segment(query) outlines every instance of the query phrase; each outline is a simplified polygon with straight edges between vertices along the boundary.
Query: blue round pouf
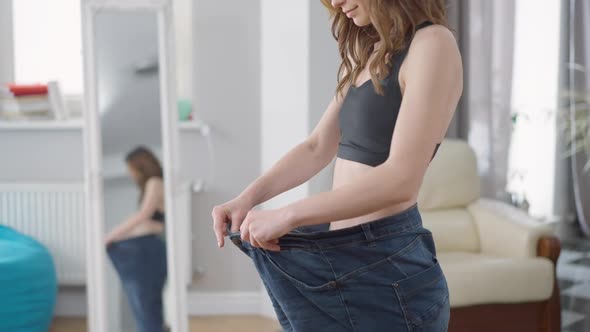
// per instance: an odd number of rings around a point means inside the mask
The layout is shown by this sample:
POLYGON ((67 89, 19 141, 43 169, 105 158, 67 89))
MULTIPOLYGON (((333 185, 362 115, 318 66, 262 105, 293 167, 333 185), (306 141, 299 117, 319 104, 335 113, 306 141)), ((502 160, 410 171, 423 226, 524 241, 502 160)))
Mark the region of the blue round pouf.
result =
POLYGON ((39 242, 8 227, 0 225, 0 332, 48 332, 51 323, 57 294, 57 281, 55 267, 49 251, 39 242))

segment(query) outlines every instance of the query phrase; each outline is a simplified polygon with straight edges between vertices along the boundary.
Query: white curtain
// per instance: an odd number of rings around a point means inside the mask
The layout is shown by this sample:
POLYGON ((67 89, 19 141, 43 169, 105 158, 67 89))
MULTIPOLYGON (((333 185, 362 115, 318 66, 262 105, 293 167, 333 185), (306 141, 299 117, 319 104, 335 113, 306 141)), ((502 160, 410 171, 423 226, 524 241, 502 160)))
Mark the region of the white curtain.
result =
MULTIPOLYGON (((563 27, 566 32, 562 41, 562 46, 565 51, 564 57, 565 63, 581 65, 586 71, 573 70, 571 66, 563 66, 564 70, 562 84, 564 90, 576 91, 590 93, 590 3, 586 0, 567 0, 563 2, 564 8, 564 22, 563 27)), ((565 187, 569 191, 556 198, 556 206, 560 207, 563 211, 567 211, 568 207, 574 205, 581 230, 590 237, 590 171, 584 172, 584 166, 590 156, 582 150, 568 160, 569 171, 571 176, 563 177, 564 181, 570 180, 565 187)))
POLYGON ((466 0, 450 0, 448 4, 450 22, 457 35, 462 53, 465 76, 463 97, 447 136, 466 139, 476 152, 481 181, 482 197, 505 199, 505 193, 511 126, 510 114, 511 90, 514 38, 514 1, 466 0))

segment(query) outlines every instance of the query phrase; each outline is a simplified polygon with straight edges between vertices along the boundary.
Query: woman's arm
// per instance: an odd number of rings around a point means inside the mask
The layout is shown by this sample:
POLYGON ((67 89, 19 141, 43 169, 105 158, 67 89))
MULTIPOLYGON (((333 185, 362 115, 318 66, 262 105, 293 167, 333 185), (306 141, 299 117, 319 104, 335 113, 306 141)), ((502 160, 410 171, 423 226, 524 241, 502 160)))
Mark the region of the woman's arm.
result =
POLYGON ((462 68, 460 55, 454 38, 448 29, 438 26, 434 26, 419 31, 414 39, 402 69, 401 78, 405 86, 403 99, 392 139, 389 158, 382 164, 372 169, 355 181, 330 192, 323 193, 301 200, 281 209, 289 223, 292 227, 325 223, 365 215, 396 203, 414 198, 417 194, 430 161, 436 144, 443 138, 451 120, 462 91, 462 68))
POLYGON ((107 243, 123 239, 131 230, 142 222, 149 220, 158 207, 158 204, 163 197, 163 182, 160 178, 152 177, 146 182, 145 193, 141 203, 140 209, 135 213, 128 217, 124 222, 113 229, 109 234, 106 241, 107 243))
POLYGON ((333 98, 316 127, 306 140, 293 148, 271 168, 246 188, 239 196, 232 200, 216 206, 212 209, 213 227, 219 247, 223 247, 225 242, 224 237, 227 233, 227 225, 230 224, 232 233, 238 231, 247 215, 256 206, 278 195, 307 181, 330 163, 336 153, 340 136, 340 130, 338 120, 338 115, 342 102, 343 93, 333 98))
POLYGON ((272 167, 245 189, 240 195, 254 207, 278 195, 307 181, 323 169, 332 161, 336 154, 340 137, 340 130, 338 120, 338 115, 342 102, 342 97, 334 97, 315 128, 307 139, 293 148, 272 167))

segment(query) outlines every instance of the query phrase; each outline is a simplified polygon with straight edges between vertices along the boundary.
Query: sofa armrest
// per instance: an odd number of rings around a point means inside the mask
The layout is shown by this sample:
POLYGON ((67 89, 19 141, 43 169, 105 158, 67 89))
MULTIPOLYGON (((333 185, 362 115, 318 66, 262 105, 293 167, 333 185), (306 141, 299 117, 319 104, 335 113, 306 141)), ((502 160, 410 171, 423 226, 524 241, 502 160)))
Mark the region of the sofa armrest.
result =
POLYGON ((503 202, 487 199, 480 199, 466 207, 473 217, 479 233, 481 251, 485 253, 508 257, 520 258, 531 257, 536 257, 538 253, 539 238, 553 235, 552 229, 548 224, 543 224, 529 216, 523 211, 503 202))
POLYGON ((557 332, 561 331, 561 314, 560 291, 556 274, 557 261, 559 257, 561 249, 560 240, 555 236, 544 236, 538 240, 537 255, 540 257, 544 257, 552 261, 554 265, 554 279, 553 292, 544 309, 542 325, 546 327, 546 332, 557 332))
POLYGON ((552 261, 556 267, 556 265, 561 251, 561 242, 556 236, 546 235, 540 238, 538 242, 537 249, 537 257, 544 257, 552 261))

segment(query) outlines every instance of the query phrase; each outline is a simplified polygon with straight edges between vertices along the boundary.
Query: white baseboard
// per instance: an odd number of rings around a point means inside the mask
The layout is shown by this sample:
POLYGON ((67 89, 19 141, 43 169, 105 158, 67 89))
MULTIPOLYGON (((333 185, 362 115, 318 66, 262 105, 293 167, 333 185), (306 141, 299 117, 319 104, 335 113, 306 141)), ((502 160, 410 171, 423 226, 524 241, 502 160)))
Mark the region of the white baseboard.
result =
POLYGON ((189 291, 187 295, 187 308, 188 314, 192 316, 211 315, 259 315, 261 306, 261 295, 259 291, 238 292, 209 292, 189 291))
MULTIPOLYGON (((187 302, 188 314, 192 316, 213 315, 262 315, 273 319, 275 315, 271 302, 263 288, 263 291, 233 292, 209 292, 189 291, 187 295, 187 302)), ((87 312, 86 294, 82 291, 59 291, 54 315, 61 317, 85 317, 87 312)))
POLYGON ((263 316, 270 318, 276 318, 276 315, 271 301, 263 285, 261 285, 260 296, 260 309, 259 313, 263 316))
POLYGON ((84 290, 67 290, 65 291, 59 290, 58 293, 55 310, 54 311, 54 316, 63 317, 85 317, 87 314, 87 302, 86 295, 84 290))

